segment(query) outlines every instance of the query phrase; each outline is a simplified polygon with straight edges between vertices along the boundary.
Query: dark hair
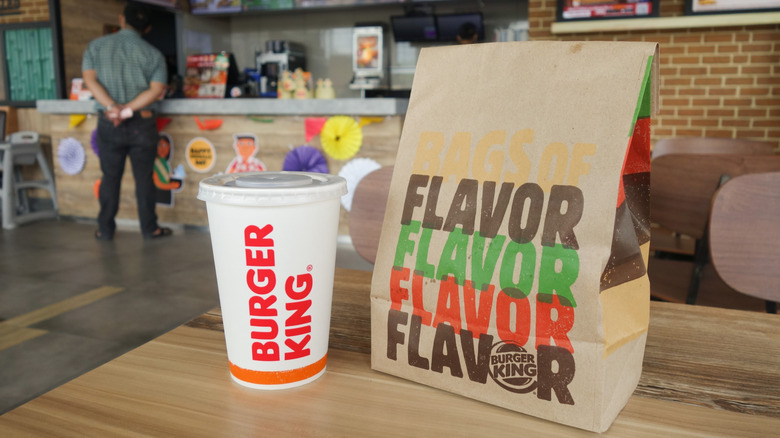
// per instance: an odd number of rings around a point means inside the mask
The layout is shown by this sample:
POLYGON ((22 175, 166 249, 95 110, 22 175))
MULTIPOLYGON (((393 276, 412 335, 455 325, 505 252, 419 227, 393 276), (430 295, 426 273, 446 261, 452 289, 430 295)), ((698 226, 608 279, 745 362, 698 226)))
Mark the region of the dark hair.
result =
POLYGON ((458 36, 463 40, 468 41, 474 39, 477 34, 477 28, 475 24, 470 22, 466 22, 461 25, 459 29, 458 36))
POLYGON ((150 24, 150 12, 148 8, 144 6, 129 2, 124 9, 124 15, 126 23, 138 31, 144 32, 150 24))

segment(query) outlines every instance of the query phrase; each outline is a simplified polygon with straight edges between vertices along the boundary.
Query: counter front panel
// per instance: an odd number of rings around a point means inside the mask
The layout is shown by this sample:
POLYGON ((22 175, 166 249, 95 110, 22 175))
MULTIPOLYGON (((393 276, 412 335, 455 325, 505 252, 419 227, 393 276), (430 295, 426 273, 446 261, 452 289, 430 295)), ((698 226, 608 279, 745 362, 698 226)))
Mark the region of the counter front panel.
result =
MULTIPOLYGON (((309 145, 318 149, 326 157, 330 174, 337 174, 354 158, 368 158, 383 166, 394 165, 407 101, 395 99, 338 99, 331 101, 285 101, 250 99, 236 100, 215 100, 195 99, 165 101, 161 112, 157 115, 159 131, 172 141, 172 155, 167 158, 167 167, 174 185, 181 181, 181 188, 161 197, 166 201, 170 198, 171 205, 158 205, 157 214, 161 222, 199 226, 208 225, 205 204, 196 199, 199 180, 218 173, 225 173, 237 155, 236 136, 244 134, 256 138, 256 158, 270 171, 282 170, 285 157, 295 147, 309 145), (363 136, 361 149, 352 157, 344 160, 335 159, 323 151, 319 134, 312 134, 323 121, 335 115, 350 115, 360 126, 363 136), (199 145, 206 143, 213 145, 213 160, 203 164, 211 168, 203 173, 195 169, 187 155, 187 146, 195 139, 199 145), (299 114, 289 114, 297 109, 299 114), (271 114, 276 110, 283 114, 271 114)), ((99 210, 95 186, 102 176, 98 156, 92 142, 98 116, 92 109, 92 102, 42 101, 37 104, 40 112, 49 113, 54 153, 54 168, 61 216, 96 218, 99 210), (66 173, 57 155, 58 145, 67 138, 75 139, 85 148, 86 160, 83 170, 74 174, 66 173), (76 126, 72 115, 85 114, 86 118, 76 126)), ((138 220, 131 166, 128 159, 122 185, 120 208, 117 219, 138 220)), ((339 234, 348 234, 347 210, 342 209, 339 234)))

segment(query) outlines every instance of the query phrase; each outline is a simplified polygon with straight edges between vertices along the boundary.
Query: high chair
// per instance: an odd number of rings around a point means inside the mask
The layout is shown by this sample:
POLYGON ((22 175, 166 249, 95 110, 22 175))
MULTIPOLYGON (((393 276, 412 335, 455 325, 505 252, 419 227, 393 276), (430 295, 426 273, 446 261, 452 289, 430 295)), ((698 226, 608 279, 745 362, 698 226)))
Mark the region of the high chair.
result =
POLYGON ((23 131, 10 134, 5 142, 0 143, 0 167, 2 171, 2 186, 0 186, 0 197, 2 201, 2 225, 4 229, 12 229, 21 224, 35 220, 57 217, 58 207, 54 177, 41 147, 39 133, 30 131, 23 131), (51 194, 52 208, 36 211, 31 211, 26 190, 35 188, 44 189, 51 194), (43 174, 44 180, 24 180, 20 166, 36 165, 36 162, 43 174))

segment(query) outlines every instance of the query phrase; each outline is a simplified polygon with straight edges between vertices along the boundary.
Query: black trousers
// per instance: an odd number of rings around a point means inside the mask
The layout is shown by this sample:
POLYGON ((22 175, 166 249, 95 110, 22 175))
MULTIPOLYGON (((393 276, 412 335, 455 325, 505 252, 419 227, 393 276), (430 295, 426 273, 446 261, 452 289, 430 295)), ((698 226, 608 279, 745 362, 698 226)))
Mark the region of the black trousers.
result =
POLYGON ((157 151, 158 134, 154 117, 144 118, 137 114, 116 126, 102 113, 99 115, 97 136, 101 169, 103 174, 99 190, 100 211, 98 217, 98 225, 101 235, 112 238, 116 228, 115 217, 119 209, 121 181, 124 171, 126 159, 129 155, 135 183, 135 191, 141 231, 145 237, 154 233, 158 227, 155 209, 155 188, 153 180, 153 166, 157 151))

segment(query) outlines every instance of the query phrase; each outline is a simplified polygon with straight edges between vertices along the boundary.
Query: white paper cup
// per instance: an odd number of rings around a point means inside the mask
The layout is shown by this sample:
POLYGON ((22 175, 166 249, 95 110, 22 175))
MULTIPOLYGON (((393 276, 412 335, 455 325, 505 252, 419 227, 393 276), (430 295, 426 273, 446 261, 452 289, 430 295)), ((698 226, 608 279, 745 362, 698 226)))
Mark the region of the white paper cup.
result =
POLYGON ((262 389, 281 389, 299 386, 314 380, 323 374, 326 366, 340 203, 340 197, 346 193, 346 181, 339 176, 300 172, 250 172, 210 177, 200 181, 198 199, 206 201, 231 378, 241 385, 262 389))

